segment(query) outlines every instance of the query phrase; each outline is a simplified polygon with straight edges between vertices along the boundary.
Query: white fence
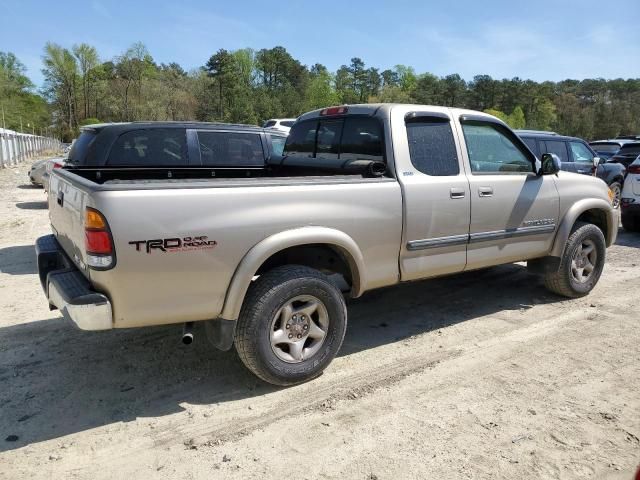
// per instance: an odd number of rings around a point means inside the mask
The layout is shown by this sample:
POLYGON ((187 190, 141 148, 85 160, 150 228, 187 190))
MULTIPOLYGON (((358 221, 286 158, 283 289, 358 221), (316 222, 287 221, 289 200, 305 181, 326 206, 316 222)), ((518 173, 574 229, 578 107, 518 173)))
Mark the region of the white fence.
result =
POLYGON ((29 160, 48 152, 53 154, 62 150, 62 144, 57 140, 53 138, 27 134, 18 133, 0 128, 0 168, 4 168, 16 165, 21 162, 29 160))

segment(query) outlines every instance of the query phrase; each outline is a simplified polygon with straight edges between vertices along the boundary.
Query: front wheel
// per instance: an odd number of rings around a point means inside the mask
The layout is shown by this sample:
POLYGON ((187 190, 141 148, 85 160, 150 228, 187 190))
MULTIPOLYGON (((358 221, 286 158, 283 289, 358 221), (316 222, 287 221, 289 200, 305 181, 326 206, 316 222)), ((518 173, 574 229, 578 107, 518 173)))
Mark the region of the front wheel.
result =
POLYGON ((622 186, 620 182, 614 181, 609 185, 609 189, 612 191, 613 195, 612 206, 615 208, 619 208, 621 200, 622 188, 622 186))
POLYGON ((581 222, 576 224, 573 232, 568 239, 564 249, 559 268, 557 271, 545 275, 544 279, 546 287, 553 292, 563 296, 574 298, 586 295, 595 287, 601 275, 605 263, 606 245, 603 233, 597 226, 581 222))
POLYGON ((241 311, 236 329, 235 342, 239 356, 247 368, 264 381, 283 386, 301 383, 320 375, 333 359, 341 346, 346 329, 347 316, 345 303, 342 293, 319 271, 303 266, 290 265, 276 268, 262 275, 251 285, 241 311))

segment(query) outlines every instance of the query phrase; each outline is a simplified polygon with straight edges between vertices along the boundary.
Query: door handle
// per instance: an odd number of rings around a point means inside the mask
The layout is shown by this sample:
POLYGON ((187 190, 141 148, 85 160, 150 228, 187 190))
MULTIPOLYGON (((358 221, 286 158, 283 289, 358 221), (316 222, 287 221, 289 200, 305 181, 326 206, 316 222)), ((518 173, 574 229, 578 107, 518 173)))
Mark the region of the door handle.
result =
POLYGON ((493 195, 493 191, 492 187, 479 187, 478 192, 480 197, 492 197, 493 195))
POLYGON ((63 206, 64 197, 64 193, 61 191, 59 191, 57 197, 57 204, 61 206, 63 206))
POLYGON ((455 199, 461 199, 465 197, 465 191, 462 189, 455 188, 451 188, 450 191, 450 198, 455 199))

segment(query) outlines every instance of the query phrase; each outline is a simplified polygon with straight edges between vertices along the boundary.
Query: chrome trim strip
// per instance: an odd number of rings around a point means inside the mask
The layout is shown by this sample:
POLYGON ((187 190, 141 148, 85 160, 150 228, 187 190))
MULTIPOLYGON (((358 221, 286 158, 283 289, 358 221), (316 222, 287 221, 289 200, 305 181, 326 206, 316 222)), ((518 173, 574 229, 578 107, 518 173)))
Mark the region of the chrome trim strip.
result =
POLYGON ((524 227, 521 227, 513 229, 485 232, 474 233, 470 235, 470 243, 492 240, 498 240, 530 235, 534 235, 548 233, 553 233, 557 225, 553 224, 551 225, 540 225, 524 227))
POLYGON ((407 242, 407 249, 411 251, 455 245, 460 245, 468 243, 469 237, 468 233, 461 235, 457 235, 444 237, 440 237, 429 239, 415 240, 407 242))
POLYGON ((540 225, 524 227, 514 229, 475 233, 468 235, 458 235, 428 239, 415 240, 407 242, 407 250, 412 251, 434 248, 445 247, 492 240, 498 240, 537 234, 551 233, 555 232, 556 224, 550 225, 540 225))

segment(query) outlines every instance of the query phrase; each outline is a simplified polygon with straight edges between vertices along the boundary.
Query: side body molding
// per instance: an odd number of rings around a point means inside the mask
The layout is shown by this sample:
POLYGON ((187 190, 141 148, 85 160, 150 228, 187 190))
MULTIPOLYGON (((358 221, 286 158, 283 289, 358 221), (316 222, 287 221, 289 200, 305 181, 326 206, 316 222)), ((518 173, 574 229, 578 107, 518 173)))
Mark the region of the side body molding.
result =
POLYGON ((578 201, 571 206, 565 214, 559 226, 550 256, 561 257, 567 240, 570 235, 573 226, 580 215, 589 210, 599 210, 603 212, 606 218, 607 226, 607 231, 605 238, 607 247, 613 244, 616 240, 618 229, 618 214, 607 201, 595 198, 591 198, 578 201))
POLYGON ((256 272, 263 263, 274 254, 287 248, 297 246, 313 244, 325 244, 335 247, 344 257, 348 263, 353 278, 352 297, 358 297, 363 293, 366 283, 364 258, 356 242, 346 233, 331 228, 314 226, 308 226, 285 231, 269 236, 258 243, 249 250, 240 263, 231 280, 220 317, 229 320, 236 320, 239 316, 243 301, 250 284, 256 272))

